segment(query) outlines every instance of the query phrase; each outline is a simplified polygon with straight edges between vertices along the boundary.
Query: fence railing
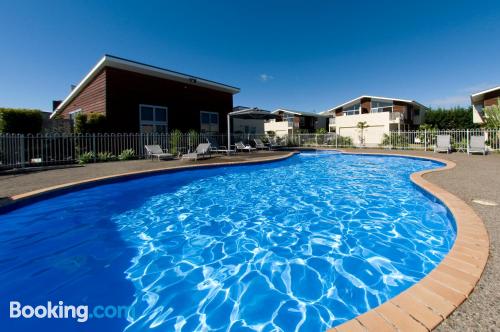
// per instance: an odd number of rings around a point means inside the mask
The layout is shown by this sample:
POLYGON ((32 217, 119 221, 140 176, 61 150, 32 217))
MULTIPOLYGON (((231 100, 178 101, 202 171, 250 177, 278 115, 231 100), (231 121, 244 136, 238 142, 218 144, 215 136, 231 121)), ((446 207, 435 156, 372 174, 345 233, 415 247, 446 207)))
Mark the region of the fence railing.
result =
MULTIPOLYGON (((194 150, 199 143, 205 143, 209 139, 220 146, 227 146, 227 135, 187 134, 143 134, 133 133, 131 134, 46 134, 34 135, 0 134, 0 169, 77 163, 83 155, 90 153, 95 162, 99 159, 99 154, 105 154, 118 157, 124 150, 133 150, 136 158, 146 158, 144 145, 157 144, 176 156, 194 150)), ((471 136, 484 136, 488 151, 500 151, 500 129, 471 129, 463 130, 402 131, 384 134, 377 146, 369 146, 391 149, 433 150, 438 135, 450 135, 452 148, 459 152, 465 152, 471 136)), ((325 147, 338 148, 361 147, 359 143, 354 143, 353 137, 336 135, 334 132, 324 134, 295 134, 275 138, 276 142, 285 147, 325 147)), ((259 138, 266 142, 270 139, 267 135, 243 134, 233 134, 231 138, 231 145, 238 141, 254 145, 254 138, 259 138)))
POLYGON ((471 136, 484 136, 487 151, 500 151, 500 129, 466 129, 462 130, 441 130, 407 131, 394 131, 382 135, 378 144, 371 144, 368 146, 363 144, 364 139, 357 134, 355 138, 348 136, 339 136, 334 133, 320 134, 300 134, 288 135, 283 138, 286 146, 308 147, 329 146, 327 147, 344 148, 354 147, 361 148, 379 148, 403 150, 421 150, 428 151, 434 149, 438 135, 449 135, 452 149, 457 152, 466 152, 469 141, 471 136))
MULTIPOLYGON (((133 150, 136 158, 146 158, 145 145, 151 145, 156 144, 167 150, 174 155, 180 155, 194 150, 199 143, 206 143, 208 139, 221 146, 227 146, 227 135, 189 134, 158 134, 154 133, 150 134, 130 133, 132 134, 42 134, 36 135, 0 134, 0 169, 33 166, 39 166, 69 164, 78 162, 82 156, 89 153, 96 162, 99 158, 99 153, 117 157, 125 150, 133 150)), ((240 134, 233 134, 231 138, 231 144, 237 141, 251 142, 256 137, 262 135, 240 134)))

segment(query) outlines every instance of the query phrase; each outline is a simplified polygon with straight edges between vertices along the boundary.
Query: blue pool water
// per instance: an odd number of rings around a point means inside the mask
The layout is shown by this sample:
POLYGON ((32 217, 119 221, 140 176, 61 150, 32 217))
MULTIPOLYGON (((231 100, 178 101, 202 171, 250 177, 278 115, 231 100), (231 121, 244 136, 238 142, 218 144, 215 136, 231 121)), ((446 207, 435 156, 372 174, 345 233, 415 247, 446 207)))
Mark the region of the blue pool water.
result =
POLYGON ((408 178, 412 172, 443 166, 436 162, 420 159, 327 153, 303 153, 283 161, 263 164, 184 171, 107 184, 71 192, 36 202, 0 215, 0 330, 75 329, 117 331, 174 330, 249 331, 253 330, 318 331, 337 325, 375 307, 414 284, 434 268, 449 251, 456 236, 454 222, 443 205, 414 186, 408 178), (127 317, 111 319, 91 319, 83 324, 68 320, 6 319, 10 300, 34 305, 62 300, 67 304, 96 306, 117 305, 129 306, 127 317))

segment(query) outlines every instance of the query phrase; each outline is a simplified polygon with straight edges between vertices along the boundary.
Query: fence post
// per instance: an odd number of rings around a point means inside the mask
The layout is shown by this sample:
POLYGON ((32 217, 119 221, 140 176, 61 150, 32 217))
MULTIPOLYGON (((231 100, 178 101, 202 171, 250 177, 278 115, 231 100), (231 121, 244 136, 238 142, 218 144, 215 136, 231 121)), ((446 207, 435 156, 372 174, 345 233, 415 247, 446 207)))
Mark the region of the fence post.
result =
POLYGON ((338 148, 338 136, 335 132, 335 146, 337 150, 338 148))
POLYGON ((94 162, 96 162, 96 158, 97 154, 96 149, 96 135, 94 134, 92 134, 92 149, 94 157, 94 162))
POLYGON ((469 143, 469 129, 467 129, 466 132, 466 151, 468 155, 469 143))
POLYGON ((20 135, 20 143, 21 163, 23 168, 26 167, 26 163, 25 148, 25 139, 24 135, 20 135))
POLYGON ((427 151, 427 131, 425 128, 424 133, 424 151, 427 151))

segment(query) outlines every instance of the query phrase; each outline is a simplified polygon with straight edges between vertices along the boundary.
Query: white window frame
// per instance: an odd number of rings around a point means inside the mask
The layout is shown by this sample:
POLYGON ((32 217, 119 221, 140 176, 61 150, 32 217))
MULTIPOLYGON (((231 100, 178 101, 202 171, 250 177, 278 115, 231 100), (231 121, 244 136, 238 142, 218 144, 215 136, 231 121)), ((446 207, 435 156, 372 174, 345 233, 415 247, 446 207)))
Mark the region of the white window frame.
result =
POLYGON ((372 100, 370 103, 371 107, 370 112, 373 113, 380 113, 384 112, 384 109, 390 108, 390 112, 388 113, 393 113, 394 108, 394 104, 393 101, 376 100, 372 100), (384 103, 387 105, 385 106, 380 106, 374 107, 372 106, 374 102, 379 103, 384 103))
POLYGON ((208 127, 211 129, 212 124, 210 120, 210 115, 213 114, 217 115, 217 131, 209 131, 206 133, 219 132, 220 130, 220 116, 218 112, 202 111, 200 111, 200 133, 202 130, 202 125, 207 125, 202 123, 202 114, 204 113, 209 114, 209 122, 208 127))
POLYGON ((145 125, 152 125, 154 129, 153 130, 154 133, 157 133, 156 128, 157 124, 159 126, 165 126, 166 128, 166 133, 168 133, 168 107, 164 106, 156 105, 143 104, 139 104, 139 125, 140 133, 143 133, 143 129, 142 126, 145 125), (143 107, 148 107, 153 108, 153 119, 152 121, 148 120, 142 120, 141 113, 142 106, 143 107), (155 110, 157 109, 164 109, 166 113, 166 120, 164 121, 156 121, 155 116, 156 118, 156 114, 155 110))
POLYGON ((361 103, 357 103, 355 104, 350 106, 345 109, 342 110, 344 115, 346 116, 357 115, 361 114, 361 103), (358 106, 356 109, 355 106, 358 106))

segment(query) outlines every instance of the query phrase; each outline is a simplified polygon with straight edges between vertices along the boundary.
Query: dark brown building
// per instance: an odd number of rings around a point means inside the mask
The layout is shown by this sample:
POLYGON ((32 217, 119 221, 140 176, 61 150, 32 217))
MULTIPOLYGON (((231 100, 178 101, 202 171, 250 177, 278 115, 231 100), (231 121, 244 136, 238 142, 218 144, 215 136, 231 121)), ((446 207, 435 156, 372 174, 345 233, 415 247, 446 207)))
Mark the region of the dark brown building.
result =
POLYGON ((226 115, 233 109, 233 95, 239 92, 238 88, 204 79, 133 61, 113 56, 105 55, 85 77, 58 106, 51 116, 52 119, 57 115, 73 120, 77 113, 100 113, 106 116, 109 132, 133 133, 138 132, 169 132, 176 128, 184 132, 193 129, 199 132, 224 133, 227 131, 226 124, 226 115))

